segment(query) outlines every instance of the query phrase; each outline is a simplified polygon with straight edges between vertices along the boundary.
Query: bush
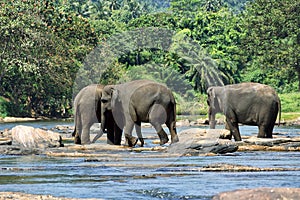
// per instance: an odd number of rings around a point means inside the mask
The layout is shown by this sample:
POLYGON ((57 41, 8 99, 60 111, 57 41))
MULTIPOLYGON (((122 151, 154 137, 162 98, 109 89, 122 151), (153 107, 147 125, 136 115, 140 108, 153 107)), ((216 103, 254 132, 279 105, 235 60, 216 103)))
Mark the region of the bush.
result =
POLYGON ((176 104, 177 102, 176 109, 177 115, 207 115, 208 107, 207 103, 206 102, 206 95, 199 95, 196 97, 195 97, 192 99, 185 98, 177 94, 175 94, 176 104))
POLYGON ((281 112, 300 112, 300 94, 299 92, 297 93, 293 93, 279 94, 280 100, 281 98, 281 112))

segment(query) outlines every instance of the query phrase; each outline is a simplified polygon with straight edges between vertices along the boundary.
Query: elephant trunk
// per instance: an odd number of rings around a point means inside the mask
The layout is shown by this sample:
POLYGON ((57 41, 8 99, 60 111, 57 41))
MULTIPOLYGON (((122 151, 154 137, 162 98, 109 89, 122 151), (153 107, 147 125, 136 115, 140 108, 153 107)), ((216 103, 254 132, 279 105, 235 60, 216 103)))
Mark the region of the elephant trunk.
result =
POLYGON ((216 123, 215 117, 216 113, 211 110, 213 109, 209 108, 209 121, 210 129, 215 129, 216 123))
POLYGON ((97 139, 99 139, 103 134, 105 130, 104 131, 105 127, 105 119, 104 112, 101 112, 101 126, 99 134, 98 132, 97 134, 92 141, 92 143, 95 143, 97 139))

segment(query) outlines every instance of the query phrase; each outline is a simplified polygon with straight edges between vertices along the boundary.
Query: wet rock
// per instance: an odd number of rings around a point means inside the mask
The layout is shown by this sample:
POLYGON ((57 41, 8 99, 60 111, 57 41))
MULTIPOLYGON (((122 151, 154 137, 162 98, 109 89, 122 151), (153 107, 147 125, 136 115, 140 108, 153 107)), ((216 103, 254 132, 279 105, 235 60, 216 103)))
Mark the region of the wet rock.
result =
POLYGON ((238 147, 235 143, 229 140, 225 140, 219 139, 220 135, 224 134, 228 130, 218 129, 209 129, 191 128, 193 129, 184 130, 178 134, 179 142, 172 144, 168 149, 168 153, 176 153, 176 154, 180 153, 184 155, 196 155, 208 153, 214 153, 218 154, 231 153, 237 151, 238 147))
POLYGON ((208 125, 209 124, 209 120, 207 119, 198 119, 194 122, 195 123, 190 125, 194 125, 199 126, 204 125, 208 125))
POLYGON ((291 168, 273 167, 268 167, 264 168, 251 166, 231 164, 225 163, 215 163, 203 167, 197 171, 214 172, 254 172, 279 171, 299 171, 300 169, 300 168, 291 168))
POLYGON ((61 136, 57 133, 51 131, 47 131, 37 128, 36 129, 32 127, 20 125, 15 127, 11 129, 12 139, 13 143, 20 145, 25 148, 44 148, 55 147, 59 147, 63 146, 61 136))
MULTIPOLYGON (((34 200, 80 200, 77 198, 72 198, 56 197, 49 195, 41 195, 29 194, 18 192, 0 192, 0 200, 14 199, 21 200, 29 200, 27 199, 34 200)), ((87 200, 96 200, 91 198, 89 199, 84 199, 87 200)), ((101 199, 96 198, 99 200, 101 199)))
POLYGON ((299 151, 300 149, 300 137, 295 137, 291 138, 286 136, 283 136, 271 138, 258 138, 255 136, 251 137, 245 139, 245 137, 242 142, 238 142, 237 144, 239 147, 238 151, 299 151))
POLYGON ((188 119, 183 119, 185 120, 179 120, 176 122, 176 126, 180 127, 183 126, 190 126, 190 123, 188 119))
POLYGON ((272 146, 288 142, 290 142, 294 139, 290 138, 263 138, 251 137, 249 138, 244 140, 242 140, 246 143, 258 145, 268 146, 272 146))
POLYGON ((11 145, 12 143, 12 139, 10 138, 0 138, 0 145, 11 145))
POLYGON ((270 199, 285 200, 300 199, 300 188, 258 188, 254 189, 245 189, 237 190, 229 192, 224 192, 217 195, 213 197, 213 200, 230 200, 234 199, 245 200, 263 200, 270 199))

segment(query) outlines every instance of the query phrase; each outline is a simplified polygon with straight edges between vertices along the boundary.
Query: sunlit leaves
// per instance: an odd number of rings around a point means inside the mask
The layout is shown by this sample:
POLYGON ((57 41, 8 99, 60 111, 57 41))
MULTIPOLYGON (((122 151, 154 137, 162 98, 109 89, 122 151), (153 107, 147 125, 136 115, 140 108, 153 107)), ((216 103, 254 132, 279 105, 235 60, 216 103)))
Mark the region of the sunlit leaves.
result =
MULTIPOLYGON (((245 53, 249 58, 248 64, 255 68, 262 68, 267 75, 267 77, 261 82, 268 84, 270 84, 281 91, 286 91, 287 85, 291 85, 297 78, 299 83, 300 81, 300 67, 299 60, 300 44, 299 40, 300 30, 300 23, 299 19, 300 3, 296 0, 262 0, 258 1, 255 1, 247 7, 244 17, 245 32, 247 32, 247 37, 245 37, 244 44, 246 50, 245 53), (271 71, 273 73, 267 73, 271 71)), ((243 75, 249 79, 248 73, 243 75)), ((298 88, 300 88, 300 82, 299 84, 298 88)))

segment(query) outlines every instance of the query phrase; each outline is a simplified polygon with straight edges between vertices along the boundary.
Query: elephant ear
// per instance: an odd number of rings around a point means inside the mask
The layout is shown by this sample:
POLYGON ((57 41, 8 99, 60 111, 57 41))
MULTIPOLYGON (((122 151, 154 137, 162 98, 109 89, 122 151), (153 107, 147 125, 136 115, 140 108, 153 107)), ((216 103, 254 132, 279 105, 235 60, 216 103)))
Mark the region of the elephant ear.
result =
POLYGON ((207 102, 209 106, 213 109, 215 109, 215 105, 214 107, 215 101, 214 103, 215 99, 215 94, 214 89, 213 87, 209 87, 207 90, 208 97, 207 102))
POLYGON ((120 102, 119 97, 119 91, 117 89, 113 88, 112 87, 111 94, 111 105, 113 110, 115 108, 117 103, 120 102))
POLYGON ((103 93, 106 95, 110 95, 113 88, 113 85, 108 85, 103 88, 103 93))

